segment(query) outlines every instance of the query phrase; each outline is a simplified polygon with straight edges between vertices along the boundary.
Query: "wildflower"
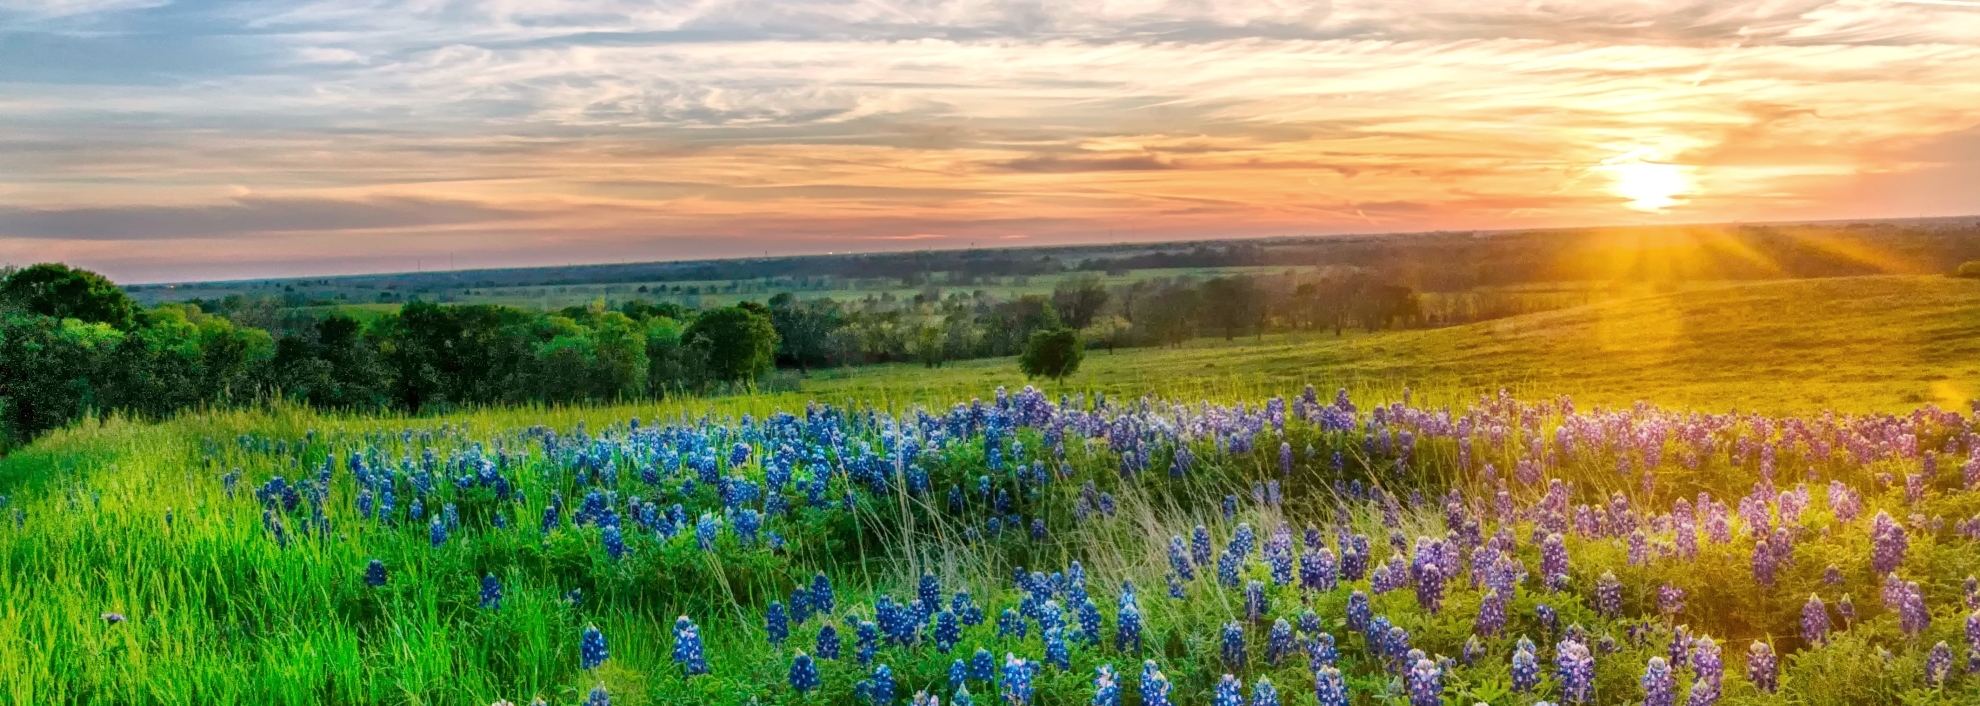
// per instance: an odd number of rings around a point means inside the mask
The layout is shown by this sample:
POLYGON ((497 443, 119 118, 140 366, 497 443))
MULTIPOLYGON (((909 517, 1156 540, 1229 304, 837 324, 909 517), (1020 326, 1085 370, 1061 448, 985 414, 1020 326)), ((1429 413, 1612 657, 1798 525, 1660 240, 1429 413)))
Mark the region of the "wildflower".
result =
POLYGON ((783 604, 778 601, 771 601, 765 610, 766 632, 767 639, 771 644, 781 646, 789 637, 789 619, 783 604))
POLYGON ((1804 640, 1811 644, 1825 644, 1831 626, 1825 605, 1818 595, 1811 594, 1802 611, 1801 628, 1801 634, 1804 640))
POLYGON ((365 584, 374 588, 380 588, 387 584, 387 574, 386 567, 380 559, 371 559, 366 568, 363 579, 365 584))
POLYGON ((801 694, 807 693, 821 686, 821 679, 814 661, 812 657, 801 651, 794 657, 787 680, 794 690, 801 694))
POLYGON ((960 629, 956 616, 952 611, 944 610, 937 614, 935 622, 934 640, 939 653, 948 654, 960 640, 960 629))
POLYGON ((1095 695, 1090 706, 1121 706, 1120 687, 1118 683, 1118 678, 1111 666, 1103 664, 1096 668, 1094 681, 1095 695))
POLYGON ((1524 638, 1521 638, 1512 657, 1511 674, 1515 691, 1524 693, 1532 690, 1538 685, 1540 678, 1538 659, 1532 643, 1524 638))
POLYGON ((601 632, 595 626, 586 628, 583 634, 580 645, 581 668, 587 670, 595 669, 609 657, 609 653, 605 639, 601 632))
POLYGON ((1668 664, 1662 657, 1651 657, 1641 681, 1645 694, 1644 706, 1675 706, 1675 680, 1668 664))
POLYGON ((1442 672, 1435 663, 1425 657, 1417 660, 1408 672, 1407 679, 1411 706, 1442 706, 1443 700, 1442 672))
POLYGON ((973 655, 969 664, 970 678, 982 682, 990 682, 994 677, 995 666, 994 658, 990 652, 979 647, 973 655))
POLYGON ((1331 592, 1336 588, 1339 576, 1338 565, 1331 550, 1323 545, 1309 550, 1300 557, 1300 579, 1302 587, 1308 590, 1324 592, 1331 592))
POLYGON ((1777 655, 1770 645, 1756 640, 1749 647, 1747 670, 1749 681, 1763 692, 1772 694, 1777 690, 1779 664, 1777 655))
POLYGON ((499 581, 489 572, 481 579, 481 583, 479 596, 481 608, 499 610, 503 596, 502 590, 499 581))
POLYGON ((1253 698, 1250 706, 1280 706, 1281 702, 1276 689, 1268 678, 1261 676, 1253 688, 1253 698))
POLYGON ((1541 551, 1541 573, 1543 581, 1549 591, 1558 591, 1565 587, 1569 566, 1569 558, 1562 536, 1558 533, 1551 533, 1543 540, 1541 551))
POLYGON ((430 545, 434 548, 438 548, 444 545, 448 538, 448 531, 443 521, 439 518, 435 517, 430 524, 429 535, 430 545))
POLYGON ((855 659, 863 665, 872 663, 877 652, 879 632, 877 625, 872 621, 861 620, 855 628, 855 659))
POLYGON ((1495 636, 1504 626, 1507 618, 1507 598, 1496 589, 1488 589, 1481 600, 1478 614, 1474 624, 1475 634, 1487 637, 1495 636))
POLYGON ((1566 700, 1575 703, 1591 703, 1594 699, 1594 659, 1585 645, 1580 642, 1570 639, 1561 643, 1557 648, 1556 664, 1558 677, 1566 700))
POLYGON ((1212 706, 1244 706, 1241 689, 1242 682, 1231 674, 1225 673, 1213 690, 1212 706))
POLYGON ((610 698, 606 689, 602 684, 592 689, 584 703, 583 706, 610 706, 610 698))
POLYGON ((890 706, 894 703, 895 689, 895 683, 890 665, 882 664, 876 667, 871 677, 863 682, 866 686, 865 692, 870 700, 878 706, 890 706))
POLYGON ((1903 564, 1908 547, 1908 538, 1904 529, 1899 525, 1885 512, 1880 511, 1873 518, 1870 533, 1873 547, 1872 560, 1874 572, 1881 576, 1889 574, 1903 564))
POLYGON ((1699 638, 1693 645, 1691 662, 1695 676, 1686 704, 1690 706, 1714 706, 1722 694, 1723 663, 1720 658, 1720 650, 1713 640, 1708 636, 1699 638))
POLYGON ((1213 551, 1210 535, 1206 527, 1199 524, 1193 528, 1191 538, 1192 562, 1200 567, 1211 563, 1213 551))
POLYGON ((829 623, 820 628, 815 641, 814 649, 819 659, 838 659, 840 654, 840 639, 836 628, 829 623))
POLYGON ((1143 706, 1172 706, 1169 696, 1172 686, 1167 678, 1157 667, 1153 660, 1145 660, 1140 688, 1143 706))
POLYGON ((1244 607, 1247 620, 1253 622, 1262 621, 1269 609, 1269 602, 1264 590, 1262 582, 1254 580, 1247 584, 1244 594, 1244 607))
POLYGON ((1017 611, 1011 608, 1007 608, 1002 611, 997 621, 997 634, 999 638, 1014 637, 1020 640, 1024 639, 1028 630, 1027 624, 1017 611))
POLYGON ((1311 668, 1316 670, 1321 667, 1334 665, 1338 659, 1338 653, 1333 635, 1326 633, 1319 633, 1307 641, 1307 649, 1311 668))
POLYGON ((1293 635, 1291 625, 1284 618, 1280 618, 1274 624, 1268 634, 1267 641, 1267 663, 1273 667, 1277 667, 1282 657, 1293 649, 1293 635))
POLYGON ((1621 615, 1621 596, 1622 586, 1612 572, 1604 572, 1596 587, 1596 602, 1597 612, 1606 617, 1615 618, 1621 615))
POLYGON ((99 616, 106 624, 115 625, 126 621, 127 619, 124 614, 117 612, 104 612, 99 616))
POLYGON ((682 666, 686 675, 691 677, 708 673, 701 637, 696 626, 686 615, 678 617, 673 630, 675 641, 672 653, 673 661, 682 666))
POLYGON ((1240 623, 1233 621, 1226 623, 1222 630, 1221 652, 1224 665, 1234 669, 1242 669, 1246 662, 1246 651, 1244 635, 1240 623))
POLYGON ((1037 669, 1037 665, 1007 652, 1003 673, 1003 692, 1005 703, 1014 706, 1024 706, 1030 703, 1034 690, 1033 678, 1037 669))
POLYGON ((1339 670, 1331 666, 1324 666, 1315 670, 1315 691, 1319 706, 1348 706, 1349 700, 1344 680, 1339 670))
POLYGON ((1928 653, 1925 665, 1925 678, 1928 685, 1934 687, 1942 686, 1951 673, 1953 656, 1947 642, 1939 641, 1931 649, 1928 653))
POLYGON ((1064 637, 1064 631, 1062 627, 1055 626, 1043 631, 1044 648, 1044 662, 1051 664, 1062 670, 1070 669, 1070 660, 1069 649, 1064 637))
POLYGON ((1131 591, 1124 590, 1119 607, 1116 641, 1116 649, 1125 652, 1140 652, 1142 645, 1142 620, 1138 606, 1131 591))

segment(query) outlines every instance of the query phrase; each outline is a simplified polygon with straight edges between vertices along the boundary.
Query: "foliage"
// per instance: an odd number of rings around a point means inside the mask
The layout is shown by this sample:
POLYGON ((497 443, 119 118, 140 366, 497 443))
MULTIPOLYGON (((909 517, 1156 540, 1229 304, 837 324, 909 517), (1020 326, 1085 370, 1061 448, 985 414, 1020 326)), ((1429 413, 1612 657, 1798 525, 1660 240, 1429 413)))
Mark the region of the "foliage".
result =
POLYGON ((1037 331, 1032 334, 1019 361, 1020 369, 1028 376, 1061 379, 1076 372, 1083 356, 1083 344, 1077 332, 1067 327, 1037 331))
POLYGON ((771 368, 779 340, 778 333, 768 312, 760 307, 736 306, 710 310, 697 317, 684 334, 690 346, 706 351, 709 373, 715 379, 725 381, 744 381, 754 379, 771 368))
POLYGON ((130 298, 106 278, 91 271, 70 268, 60 263, 43 263, 13 272, 0 282, 0 301, 28 312, 59 319, 72 318, 88 322, 104 323, 121 330, 129 330, 135 322, 134 307, 130 298))

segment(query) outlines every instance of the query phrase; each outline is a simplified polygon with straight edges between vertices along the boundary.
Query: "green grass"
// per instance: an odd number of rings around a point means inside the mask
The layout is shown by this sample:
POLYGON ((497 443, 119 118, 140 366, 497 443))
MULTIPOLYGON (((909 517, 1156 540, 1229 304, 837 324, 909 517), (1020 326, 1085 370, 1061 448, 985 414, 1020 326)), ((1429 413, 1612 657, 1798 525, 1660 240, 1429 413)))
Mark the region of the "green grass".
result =
MULTIPOLYGON (((1734 284, 1630 298, 1449 328, 1365 333, 1295 333, 1234 340, 1199 339, 1174 349, 1089 350, 1081 371, 1053 389, 1095 389, 1130 395, 1207 396, 1215 400, 1295 389, 1301 385, 1389 392, 1405 386, 1458 402, 1505 387, 1520 393, 1569 394, 1585 404, 1625 405, 1640 399, 1669 406, 1790 412, 1827 408, 1849 411, 1901 411, 1927 402, 1958 409, 1980 393, 1980 281, 1938 277, 1867 277, 1734 284)), ((1026 385, 1012 358, 950 363, 936 370, 907 364, 825 371, 811 374, 806 390, 832 399, 966 397, 997 387, 1026 385)))

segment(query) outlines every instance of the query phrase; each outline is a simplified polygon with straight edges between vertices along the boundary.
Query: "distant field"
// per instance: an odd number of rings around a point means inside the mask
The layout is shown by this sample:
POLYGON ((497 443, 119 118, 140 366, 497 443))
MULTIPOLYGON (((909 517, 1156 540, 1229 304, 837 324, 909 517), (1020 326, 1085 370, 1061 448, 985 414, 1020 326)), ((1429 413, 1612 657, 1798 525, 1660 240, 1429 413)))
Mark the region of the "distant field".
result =
MULTIPOLYGON (((1345 335, 1296 334, 1230 341, 1204 338, 1175 349, 1089 351, 1081 372, 1054 389, 1092 388, 1130 394, 1204 395, 1223 398, 1306 385, 1390 390, 1407 384, 1429 394, 1467 397, 1503 386, 1530 393, 1571 394, 1585 403, 1624 404, 1640 399, 1673 406, 1797 411, 1825 407, 1859 411, 1899 411, 1927 401, 1957 407, 1980 390, 1980 282, 1934 277, 1868 277, 1727 285, 1631 298, 1450 328, 1345 335)), ((807 380, 807 390, 826 397, 938 398, 1025 383, 1011 359, 994 359, 951 364, 939 369, 894 365, 816 373, 807 380)))

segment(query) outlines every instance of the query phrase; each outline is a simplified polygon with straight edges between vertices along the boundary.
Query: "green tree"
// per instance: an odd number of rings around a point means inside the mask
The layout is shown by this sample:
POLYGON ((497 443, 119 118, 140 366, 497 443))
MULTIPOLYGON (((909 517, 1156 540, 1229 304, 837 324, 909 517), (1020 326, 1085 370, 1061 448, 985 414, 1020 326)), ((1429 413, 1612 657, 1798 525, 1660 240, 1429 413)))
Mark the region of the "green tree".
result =
POLYGON ((1076 330, 1087 327, 1107 303, 1110 296, 1101 279, 1096 275, 1088 273, 1062 280, 1055 286, 1051 299, 1052 306, 1064 324, 1076 330))
POLYGON ((713 309, 699 315, 688 328, 685 337, 691 346, 699 347, 707 353, 707 372, 714 380, 737 381, 752 380, 772 367, 778 343, 778 335, 765 307, 745 302, 736 306, 713 309))
POLYGON ((60 319, 73 318, 88 322, 105 323, 120 330, 130 331, 136 324, 135 308, 129 297, 113 283, 97 273, 80 269, 72 269, 61 263, 42 263, 15 272, 0 283, 0 299, 24 311, 60 319))
POLYGON ((1057 381, 1076 372, 1083 357, 1082 343, 1076 331, 1066 328, 1057 328, 1035 331, 1029 338, 1019 361, 1021 370, 1029 377, 1048 377, 1057 381))

